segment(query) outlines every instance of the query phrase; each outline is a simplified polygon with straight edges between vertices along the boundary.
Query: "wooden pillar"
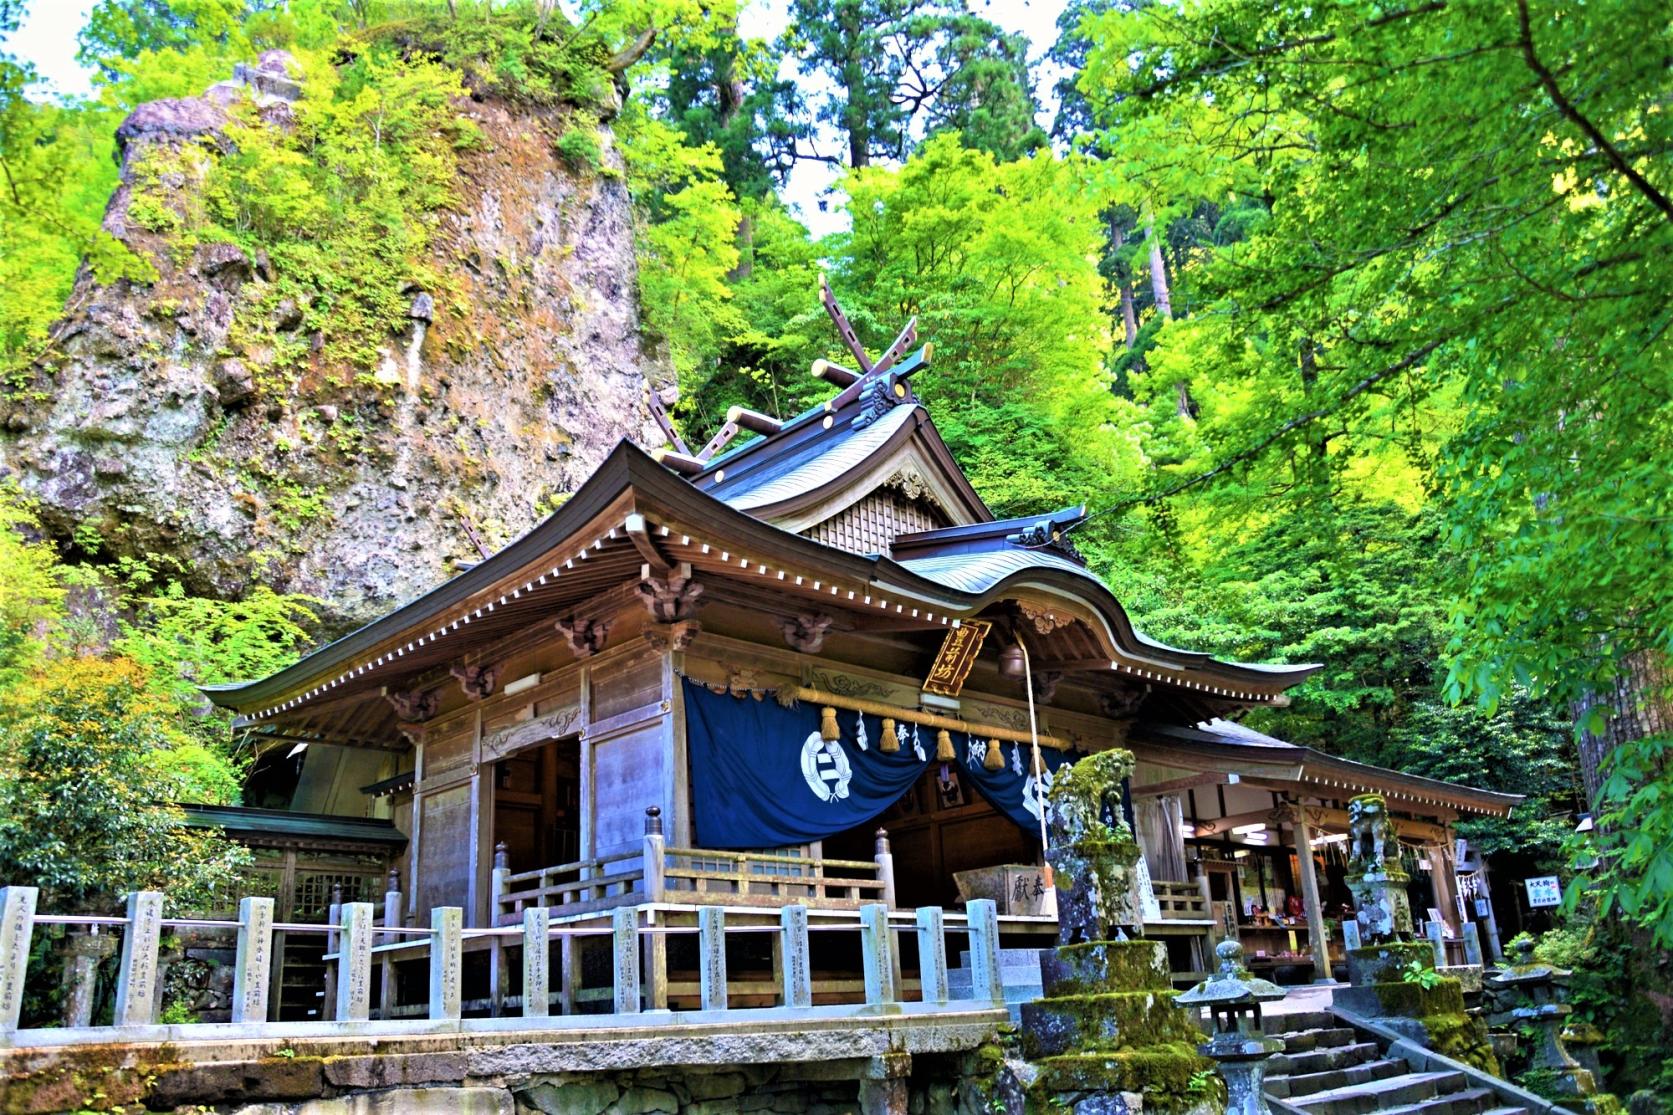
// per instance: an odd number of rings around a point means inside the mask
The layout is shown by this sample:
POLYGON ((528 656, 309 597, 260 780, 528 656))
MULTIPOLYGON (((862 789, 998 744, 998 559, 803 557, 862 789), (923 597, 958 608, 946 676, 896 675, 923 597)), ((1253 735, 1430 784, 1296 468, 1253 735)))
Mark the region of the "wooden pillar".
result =
MULTIPOLYGON (((380 955, 380 1018, 387 1020, 393 1018, 398 996, 395 965, 392 953, 386 952, 380 955)), ((403 923, 403 896, 399 888, 399 873, 391 868, 383 905, 383 925, 387 928, 400 928, 403 923)), ((399 943, 402 938, 400 934, 386 933, 382 935, 382 944, 399 943)))
POLYGON ((1317 879, 1317 873, 1311 845, 1311 831, 1306 819, 1304 804, 1296 803, 1293 808, 1292 832, 1294 836, 1303 901, 1308 923, 1310 943, 1315 965, 1315 978, 1320 981, 1333 979, 1329 949, 1317 879))
POLYGON ((1440 843, 1424 847, 1424 856, 1430 864, 1430 872, 1435 904, 1448 928, 1456 930, 1461 920, 1457 900, 1457 885, 1454 873, 1450 846, 1440 843))
MULTIPOLYGON (((489 983, 490 1015, 496 1017, 503 1015, 507 990, 508 974, 504 943, 499 936, 490 938, 489 961, 490 968, 489 983)), ((491 882, 487 924, 496 925, 501 917, 502 898, 509 890, 508 850, 502 840, 495 845, 492 862, 491 882)))
MULTIPOLYGON (((663 902, 665 890, 665 840, 663 832, 661 808, 653 806, 646 810, 643 867, 647 927, 657 928, 658 913, 653 904, 663 902)), ((660 931, 643 934, 645 992, 647 1009, 666 1010, 668 1003, 667 958, 667 935, 660 931)))

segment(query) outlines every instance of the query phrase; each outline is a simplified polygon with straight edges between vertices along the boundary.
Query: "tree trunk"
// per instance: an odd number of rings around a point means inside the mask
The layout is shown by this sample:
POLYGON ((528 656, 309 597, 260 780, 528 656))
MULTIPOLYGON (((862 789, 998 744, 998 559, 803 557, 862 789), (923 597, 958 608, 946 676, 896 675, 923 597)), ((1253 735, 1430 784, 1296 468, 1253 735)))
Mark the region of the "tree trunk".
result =
POLYGON ((1622 671, 1611 690, 1594 694, 1574 706, 1576 721, 1583 720, 1590 708, 1601 704, 1611 713, 1603 733, 1582 732, 1578 746, 1580 771, 1588 803, 1596 809, 1603 776, 1604 759, 1619 745, 1649 736, 1673 732, 1673 704, 1666 695, 1673 686, 1673 666, 1666 657, 1655 651, 1641 651, 1627 657, 1622 666, 1622 671))
MULTIPOLYGON (((1123 267, 1118 282, 1120 306, 1126 348, 1130 350, 1134 347, 1138 332, 1133 287, 1130 269, 1123 267)), ((1109 221, 1109 229, 1113 245, 1117 252, 1125 246, 1125 234, 1113 218, 1109 221)))
POLYGON ((1166 321, 1172 319, 1171 297, 1166 273, 1165 260, 1158 231, 1153 221, 1147 231, 1149 246, 1150 272, 1154 301, 1158 311, 1166 321))

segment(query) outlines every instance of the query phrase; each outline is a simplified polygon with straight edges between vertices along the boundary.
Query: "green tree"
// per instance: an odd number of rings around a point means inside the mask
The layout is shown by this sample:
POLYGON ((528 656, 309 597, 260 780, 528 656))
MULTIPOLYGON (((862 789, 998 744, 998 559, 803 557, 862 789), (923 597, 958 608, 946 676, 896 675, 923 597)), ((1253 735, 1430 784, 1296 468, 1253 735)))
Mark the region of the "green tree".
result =
MULTIPOLYGON (((1240 241, 1210 253, 1199 282, 1208 312, 1164 327, 1150 365, 1192 370, 1192 395, 1212 394, 1192 432, 1194 451, 1151 489, 1157 499, 1228 481, 1254 487, 1307 467, 1339 474, 1395 451, 1434 486, 1452 553, 1448 694, 1494 707, 1513 691, 1567 703, 1613 688, 1627 661, 1673 648, 1673 563, 1668 562, 1673 493, 1666 463, 1673 448, 1672 249, 1667 72, 1659 45, 1669 26, 1659 5, 1627 2, 1600 9, 1549 4, 1278 8, 1242 0, 1199 0, 1184 6, 1102 14, 1089 25, 1094 45, 1080 82, 1104 125, 1157 184, 1186 167, 1196 177, 1222 169, 1223 189, 1270 200, 1270 213, 1240 241)), ((1618 744, 1617 771, 1633 773, 1604 784, 1611 844, 1673 830, 1662 782, 1664 734, 1618 744)), ((1608 878, 1605 896, 1673 941, 1673 840, 1662 839, 1608 878)), ((1610 706, 1596 703, 1587 721, 1602 727, 1610 706)), ((1629 701, 1666 701, 1665 690, 1629 701)))
POLYGON ((1026 58, 1026 42, 944 0, 793 0, 785 44, 800 57, 804 74, 818 74, 829 89, 813 97, 814 118, 843 137, 844 156, 805 150, 799 156, 860 169, 877 159, 904 160, 916 144, 918 130, 959 132, 965 142, 1007 159, 1040 148, 1046 137, 1033 123, 1036 109, 1026 58))
POLYGON ((106 910, 124 892, 141 889, 164 890, 175 910, 191 910, 234 881, 249 854, 212 830, 187 828, 175 800, 236 800, 237 781, 228 767, 180 729, 181 710, 174 702, 153 692, 144 669, 126 660, 71 658, 51 662, 21 683, 0 693, 0 879, 42 888, 42 907, 58 912, 106 910))

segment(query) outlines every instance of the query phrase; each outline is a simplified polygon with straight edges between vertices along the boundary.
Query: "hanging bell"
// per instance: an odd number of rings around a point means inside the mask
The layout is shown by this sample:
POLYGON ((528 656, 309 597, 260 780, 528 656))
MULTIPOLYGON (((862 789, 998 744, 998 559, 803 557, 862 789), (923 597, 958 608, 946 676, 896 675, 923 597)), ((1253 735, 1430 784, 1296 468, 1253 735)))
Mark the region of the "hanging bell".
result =
POLYGON ((882 718, 881 723, 881 738, 879 744, 880 752, 888 754, 898 753, 900 747, 899 741, 896 731, 896 724, 893 718, 882 718))
POLYGON ((821 718, 820 733, 823 740, 834 741, 840 739, 840 732, 834 707, 826 706, 821 709, 821 718))
POLYGON ((989 771, 997 771, 1003 768, 1004 760, 1000 746, 1000 742, 996 739, 989 739, 983 762, 984 768, 989 771))
POLYGON ((957 759, 949 733, 945 728, 937 731, 936 744, 936 760, 940 762, 952 762, 957 759))

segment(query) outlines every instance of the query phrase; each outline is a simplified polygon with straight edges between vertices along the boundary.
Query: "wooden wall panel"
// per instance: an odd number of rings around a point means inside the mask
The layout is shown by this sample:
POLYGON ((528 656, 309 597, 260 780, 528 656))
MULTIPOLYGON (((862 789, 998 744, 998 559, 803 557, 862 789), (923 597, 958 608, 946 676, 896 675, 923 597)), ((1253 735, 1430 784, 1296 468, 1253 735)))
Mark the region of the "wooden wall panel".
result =
POLYGON ((591 672, 591 719, 595 724, 643 706, 655 704, 663 699, 663 658, 647 648, 647 653, 597 666, 591 672))
POLYGON ((666 721, 659 719, 645 726, 592 744, 594 798, 596 805, 594 840, 595 855, 610 855, 640 847, 644 832, 645 810, 652 805, 668 809, 665 800, 665 766, 669 761, 666 721))
POLYGON ((470 895, 471 812, 470 783, 466 782, 449 789, 425 795, 422 802, 421 828, 422 836, 419 849, 417 909, 425 911, 438 906, 451 905, 468 906, 470 895))

